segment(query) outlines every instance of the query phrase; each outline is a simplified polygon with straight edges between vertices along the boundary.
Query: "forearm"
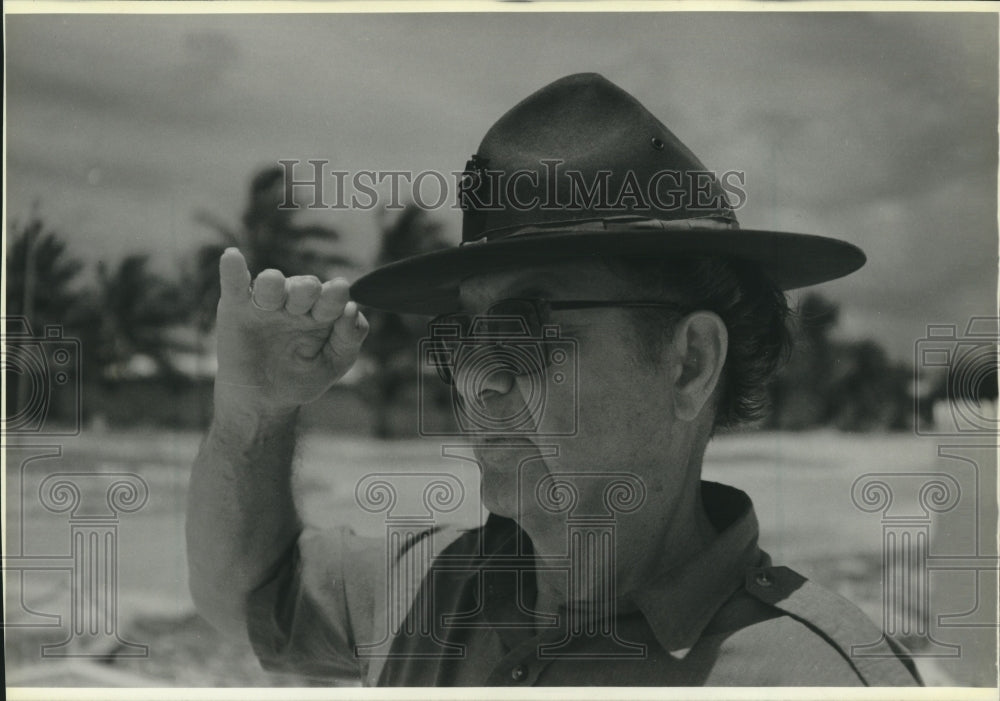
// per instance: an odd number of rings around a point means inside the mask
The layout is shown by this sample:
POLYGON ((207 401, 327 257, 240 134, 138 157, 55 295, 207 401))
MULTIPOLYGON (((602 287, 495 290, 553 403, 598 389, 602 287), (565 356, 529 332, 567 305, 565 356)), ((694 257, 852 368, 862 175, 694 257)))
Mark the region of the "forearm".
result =
POLYGON ((291 475, 295 446, 295 410, 269 417, 217 411, 216 418, 203 443, 194 464, 189 488, 186 530, 190 590, 198 610, 219 629, 236 636, 245 636, 245 602, 248 594, 265 580, 282 554, 292 545, 302 528, 292 497, 291 475))
POLYGON ((302 525, 293 503, 291 477, 297 408, 319 397, 353 365, 369 327, 355 303, 349 300, 349 285, 342 277, 323 283, 311 276, 284 277, 281 272, 269 268, 252 280, 243 255, 231 247, 220 258, 220 292, 216 329, 219 364, 215 389, 215 418, 194 465, 190 484, 186 527, 190 590, 195 604, 204 617, 221 630, 245 638, 247 595, 268 579, 280 559, 300 534, 302 525))

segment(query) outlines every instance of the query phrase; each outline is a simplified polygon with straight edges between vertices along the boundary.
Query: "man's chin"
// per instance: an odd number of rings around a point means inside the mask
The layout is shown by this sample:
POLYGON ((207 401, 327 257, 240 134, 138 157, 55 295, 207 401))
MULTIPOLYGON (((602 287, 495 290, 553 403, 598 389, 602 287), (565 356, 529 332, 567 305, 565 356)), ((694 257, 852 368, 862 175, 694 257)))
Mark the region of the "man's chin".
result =
POLYGON ((494 515, 512 519, 519 522, 516 504, 509 494, 497 494, 484 490, 482 497, 482 502, 484 507, 489 513, 494 515))
POLYGON ((503 460, 497 455, 482 456, 477 453, 480 465, 481 477, 481 497, 484 507, 493 514, 516 519, 517 514, 519 481, 517 477, 518 461, 514 459, 510 460, 503 460))
POLYGON ((473 446, 474 453, 484 475, 488 472, 501 473, 516 475, 520 465, 526 460, 538 454, 538 447, 530 439, 514 436, 484 436, 470 439, 473 446))
POLYGON ((535 483, 546 471, 544 465, 531 459, 539 454, 537 446, 528 438, 515 436, 493 436, 475 444, 474 451, 481 471, 481 497, 483 505, 490 513, 520 522, 524 514, 518 513, 522 507, 521 499, 534 500, 535 483), (530 484, 523 484, 525 480, 530 484))

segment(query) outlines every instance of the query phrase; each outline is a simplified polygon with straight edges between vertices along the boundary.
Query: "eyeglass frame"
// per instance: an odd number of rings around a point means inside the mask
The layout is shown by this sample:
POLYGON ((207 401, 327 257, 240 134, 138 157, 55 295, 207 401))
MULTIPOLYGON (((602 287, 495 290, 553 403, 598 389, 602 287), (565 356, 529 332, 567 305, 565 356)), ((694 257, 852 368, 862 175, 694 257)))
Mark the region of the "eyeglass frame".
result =
MULTIPOLYGON (((513 302, 525 302, 531 305, 539 322, 539 331, 543 331, 546 326, 549 315, 552 311, 563 311, 604 308, 648 308, 667 309, 682 313, 686 313, 687 307, 678 303, 667 302, 662 300, 554 300, 538 297, 513 297, 498 300, 487 307, 483 313, 453 312, 438 315, 429 322, 428 326, 431 330, 436 326, 458 326, 463 329, 471 329, 476 319, 493 317, 500 319, 516 316, 509 314, 490 314, 491 310, 502 304, 513 302), (450 319, 468 320, 468 326, 458 321, 447 321, 450 319)), ((448 370, 451 380, 445 379, 442 366, 436 365, 440 379, 450 386, 454 386, 453 371, 448 370)), ((489 339, 489 335, 471 337, 483 341, 489 339)), ((545 338, 538 338, 540 342, 545 338)))

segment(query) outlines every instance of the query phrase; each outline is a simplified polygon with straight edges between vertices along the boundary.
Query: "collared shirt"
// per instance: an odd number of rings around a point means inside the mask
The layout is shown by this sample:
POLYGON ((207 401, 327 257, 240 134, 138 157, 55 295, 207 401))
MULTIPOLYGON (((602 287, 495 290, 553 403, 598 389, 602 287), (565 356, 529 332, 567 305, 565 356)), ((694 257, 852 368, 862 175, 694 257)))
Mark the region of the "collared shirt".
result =
POLYGON ((800 686, 914 685, 920 682, 904 651, 885 637, 855 606, 788 569, 774 566, 758 546, 758 525, 749 497, 735 488, 704 481, 703 500, 717 537, 705 550, 644 587, 586 609, 564 608, 554 615, 534 611, 536 561, 527 535, 512 520, 491 516, 482 528, 460 532, 434 529, 408 541, 405 550, 387 559, 385 542, 358 537, 348 530, 304 534, 279 566, 272 579, 251 595, 247 608, 249 637, 264 668, 337 679, 362 676, 370 684, 414 686, 551 685, 653 685, 800 686), (863 659, 852 655, 851 647, 877 643, 863 659))

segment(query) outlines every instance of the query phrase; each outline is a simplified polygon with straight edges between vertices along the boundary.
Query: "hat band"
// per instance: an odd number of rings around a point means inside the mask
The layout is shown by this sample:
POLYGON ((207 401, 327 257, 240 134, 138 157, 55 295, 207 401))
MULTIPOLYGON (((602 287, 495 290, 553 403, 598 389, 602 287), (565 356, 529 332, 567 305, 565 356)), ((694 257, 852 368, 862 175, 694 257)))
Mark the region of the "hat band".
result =
POLYGON ((687 231, 699 229, 739 230, 739 223, 733 218, 711 215, 677 220, 652 219, 647 217, 629 216, 608 217, 580 220, 564 220, 524 226, 506 227, 489 230, 476 239, 462 242, 460 246, 476 245, 495 240, 552 233, 559 231, 631 231, 640 230, 687 231))

